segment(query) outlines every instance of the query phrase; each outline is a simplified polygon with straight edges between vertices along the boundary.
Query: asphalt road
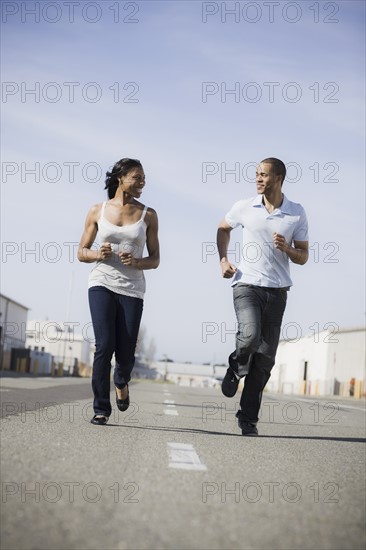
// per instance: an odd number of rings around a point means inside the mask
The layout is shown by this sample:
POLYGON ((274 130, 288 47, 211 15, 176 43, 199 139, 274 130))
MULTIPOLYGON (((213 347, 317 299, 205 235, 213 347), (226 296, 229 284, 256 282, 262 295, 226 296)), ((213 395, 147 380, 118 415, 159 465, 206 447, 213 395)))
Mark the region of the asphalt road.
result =
POLYGON ((317 549, 360 549, 365 547, 365 404, 357 400, 320 399, 264 394, 258 438, 242 437, 235 420, 238 398, 224 399, 219 389, 191 388, 149 381, 135 382, 130 387, 132 405, 124 414, 115 408, 107 426, 93 426, 89 421, 92 415, 90 379, 1 378, 2 411, 1 460, 2 483, 1 512, 1 549, 104 549, 108 550, 147 549, 317 549))

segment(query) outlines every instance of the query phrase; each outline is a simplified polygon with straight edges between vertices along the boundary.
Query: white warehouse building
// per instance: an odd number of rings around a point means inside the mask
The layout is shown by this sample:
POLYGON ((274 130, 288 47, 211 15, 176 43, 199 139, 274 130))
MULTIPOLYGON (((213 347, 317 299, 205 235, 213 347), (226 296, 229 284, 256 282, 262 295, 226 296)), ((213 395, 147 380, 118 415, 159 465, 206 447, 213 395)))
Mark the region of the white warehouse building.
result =
POLYGON ((355 328, 332 330, 327 330, 301 338, 296 341, 280 341, 276 357, 276 362, 266 388, 267 390, 289 394, 301 394, 325 396, 335 395, 360 397, 365 396, 366 368, 365 346, 366 328, 355 328))
POLYGON ((0 369, 10 370, 12 348, 25 348, 26 342, 25 327, 26 325, 29 308, 10 298, 0 293, 0 369))
POLYGON ((27 321, 26 336, 26 346, 34 351, 43 352, 50 354, 54 357, 54 361, 63 365, 64 370, 72 374, 77 366, 78 371, 82 370, 85 375, 89 370, 91 341, 89 333, 81 334, 74 331, 73 323, 65 323, 52 321, 32 320, 27 321))

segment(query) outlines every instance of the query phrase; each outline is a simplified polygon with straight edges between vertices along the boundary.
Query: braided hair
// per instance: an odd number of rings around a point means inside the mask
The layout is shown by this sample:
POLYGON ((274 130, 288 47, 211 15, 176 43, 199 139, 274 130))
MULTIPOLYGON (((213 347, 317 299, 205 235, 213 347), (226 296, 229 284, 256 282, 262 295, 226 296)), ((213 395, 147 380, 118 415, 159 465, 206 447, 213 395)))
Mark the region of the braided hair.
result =
POLYGON ((119 184, 119 178, 122 176, 126 176, 131 169, 136 168, 141 168, 142 170, 142 165, 140 161, 136 159, 124 158, 115 163, 115 164, 110 172, 108 170, 106 173, 105 187, 108 191, 108 195, 109 199, 114 198, 119 184))

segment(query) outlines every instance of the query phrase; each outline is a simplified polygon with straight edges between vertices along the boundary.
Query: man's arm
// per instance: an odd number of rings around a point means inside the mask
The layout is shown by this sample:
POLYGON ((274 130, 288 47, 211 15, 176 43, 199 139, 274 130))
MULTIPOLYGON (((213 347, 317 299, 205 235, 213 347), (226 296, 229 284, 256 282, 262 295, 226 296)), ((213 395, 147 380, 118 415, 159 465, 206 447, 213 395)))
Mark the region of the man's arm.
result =
POLYGON ((286 242, 284 236, 274 233, 273 237, 274 245, 277 249, 285 252, 292 262, 296 264, 303 265, 308 261, 309 254, 308 249, 309 248, 308 241, 294 241, 294 247, 286 242))
POLYGON ((230 240, 230 234, 232 227, 224 220, 222 220, 219 225, 217 232, 217 246, 220 259, 220 264, 223 278, 230 278, 234 275, 237 270, 235 266, 228 261, 227 257, 227 253, 228 247, 230 240))
POLYGON ((290 246, 288 251, 286 251, 287 255, 288 255, 292 262, 300 265, 304 265, 308 260, 309 255, 308 248, 309 250, 309 245, 308 241, 294 241, 294 247, 290 246))

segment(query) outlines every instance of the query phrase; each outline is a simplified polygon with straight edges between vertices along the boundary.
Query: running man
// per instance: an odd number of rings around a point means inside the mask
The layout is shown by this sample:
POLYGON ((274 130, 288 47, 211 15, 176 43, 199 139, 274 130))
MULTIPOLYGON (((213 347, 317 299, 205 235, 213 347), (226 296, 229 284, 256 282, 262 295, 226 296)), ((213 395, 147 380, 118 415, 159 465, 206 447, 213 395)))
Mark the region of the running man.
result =
POLYGON ((224 278, 234 278, 232 282, 234 305, 238 326, 236 337, 236 349, 229 357, 229 367, 222 383, 222 391, 225 396, 232 397, 236 394, 240 378, 246 376, 240 402, 240 409, 236 415, 243 435, 258 435, 257 425, 263 390, 270 377, 271 370, 274 365, 287 298, 287 293, 292 285, 289 261, 303 266, 308 260, 308 224, 304 208, 299 204, 289 201, 282 192, 282 185, 286 176, 286 166, 281 160, 274 158, 266 158, 257 167, 256 178, 257 196, 236 202, 219 225, 217 233, 217 243, 222 274, 224 278), (238 268, 228 260, 227 253, 231 230, 239 226, 243 226, 243 254, 238 268))

